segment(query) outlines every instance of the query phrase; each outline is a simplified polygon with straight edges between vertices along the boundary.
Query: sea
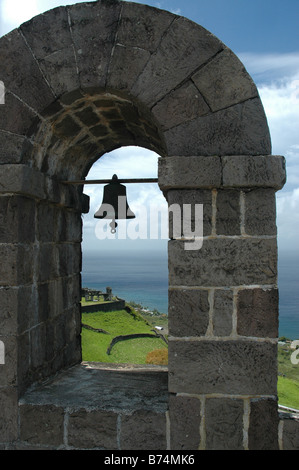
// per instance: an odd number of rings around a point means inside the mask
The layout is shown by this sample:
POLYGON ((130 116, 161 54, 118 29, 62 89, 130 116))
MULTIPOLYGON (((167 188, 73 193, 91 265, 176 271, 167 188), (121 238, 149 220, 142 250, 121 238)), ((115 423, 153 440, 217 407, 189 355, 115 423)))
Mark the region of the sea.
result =
MULTIPOLYGON (((111 287, 114 294, 128 302, 133 301, 151 311, 155 309, 161 313, 168 313, 168 271, 167 250, 163 251, 145 250, 127 250, 115 252, 111 251, 83 251, 82 270, 82 286, 105 291, 107 286, 111 287)), ((279 336, 294 340, 299 340, 299 268, 298 257, 291 253, 283 252, 278 255, 279 318, 279 336)))

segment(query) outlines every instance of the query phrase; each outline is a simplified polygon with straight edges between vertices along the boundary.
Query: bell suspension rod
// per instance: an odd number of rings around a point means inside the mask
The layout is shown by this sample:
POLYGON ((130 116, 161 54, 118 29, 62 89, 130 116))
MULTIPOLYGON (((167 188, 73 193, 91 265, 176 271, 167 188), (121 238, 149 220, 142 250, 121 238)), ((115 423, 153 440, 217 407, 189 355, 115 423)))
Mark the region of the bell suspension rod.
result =
MULTIPOLYGON (((61 183, 66 184, 76 185, 95 184, 104 184, 111 183, 112 179, 110 178, 111 179, 83 180, 77 180, 71 181, 65 180, 67 181, 61 181, 61 183)), ((158 178, 138 178, 136 179, 118 179, 117 182, 120 183, 156 183, 158 182, 158 178)))

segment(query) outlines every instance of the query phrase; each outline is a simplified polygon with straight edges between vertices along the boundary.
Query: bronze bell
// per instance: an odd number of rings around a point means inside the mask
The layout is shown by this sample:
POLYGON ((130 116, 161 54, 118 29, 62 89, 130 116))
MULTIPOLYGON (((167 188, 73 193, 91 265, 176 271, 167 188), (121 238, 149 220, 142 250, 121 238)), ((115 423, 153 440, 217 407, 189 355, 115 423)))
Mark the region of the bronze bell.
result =
POLYGON ((126 190, 125 186, 119 183, 116 173, 112 178, 111 183, 104 186, 104 190, 103 199, 101 206, 98 210, 94 215, 94 218, 105 219, 112 219, 112 222, 109 224, 111 228, 111 232, 114 233, 116 232, 117 222, 116 224, 115 219, 130 219, 135 218, 135 214, 130 209, 127 201, 126 190))

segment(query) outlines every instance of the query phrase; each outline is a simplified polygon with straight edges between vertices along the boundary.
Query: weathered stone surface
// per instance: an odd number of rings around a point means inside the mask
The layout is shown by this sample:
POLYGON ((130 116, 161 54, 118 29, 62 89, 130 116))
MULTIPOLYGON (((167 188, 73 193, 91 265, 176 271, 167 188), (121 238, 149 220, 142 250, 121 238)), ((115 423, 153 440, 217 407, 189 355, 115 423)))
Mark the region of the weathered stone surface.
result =
POLYGON ((172 23, 164 35, 158 49, 152 56, 145 68, 132 88, 131 92, 145 103, 150 106, 154 105, 160 99, 182 82, 185 78, 219 51, 223 46, 219 40, 205 29, 182 17, 177 17, 172 23))
POLYGON ((138 76, 144 68, 150 57, 150 52, 146 50, 133 47, 128 47, 121 44, 116 44, 113 53, 109 67, 107 81, 107 85, 118 90, 126 90, 131 88, 138 76), (134 66, 128 70, 127 65, 129 63, 134 63, 134 66))
POLYGON ((68 444, 76 448, 82 448, 89 449, 96 448, 113 450, 117 449, 117 414, 112 411, 111 412, 105 411, 88 411, 84 409, 81 409, 75 412, 69 414, 68 436, 68 444))
POLYGON ((178 396, 170 395, 169 404, 170 434, 170 450, 198 450, 200 443, 200 432, 199 432, 201 420, 201 406, 200 401, 198 398, 183 396, 178 396))
POLYGON ((138 47, 152 53, 156 50, 159 45, 161 38, 171 23, 176 17, 169 12, 147 6, 147 5, 132 4, 127 2, 123 2, 123 6, 117 31, 117 42, 122 45, 136 47, 138 42, 138 47))
POLYGON ((240 205, 240 191, 234 190, 217 190, 217 200, 216 207, 217 205, 216 218, 216 231, 217 235, 240 235, 240 224, 241 220, 240 205))
POLYGON ((32 284, 33 274, 33 269, 32 260, 34 257, 34 249, 29 245, 12 245, 4 244, 0 246, 0 255, 2 261, 0 265, 0 284, 3 286, 16 286, 26 284, 32 284))
POLYGON ((33 243, 35 240, 35 201, 26 197, 16 196, 0 196, 0 243, 16 243, 20 242, 25 243, 33 243))
MULTIPOLYGON (((0 131, 0 160, 1 164, 13 163, 11 164, 19 163, 21 160, 21 151, 22 147, 26 141, 26 138, 23 136, 13 135, 4 131, 0 131)), ((0 108, 0 112, 2 111, 0 108)))
POLYGON ((106 78, 111 54, 115 39, 121 7, 121 3, 97 2, 89 2, 91 3, 76 4, 68 7, 71 22, 70 23, 79 73, 81 86, 85 87, 96 86, 105 86, 106 78))
POLYGON ((221 52, 202 68, 192 76, 192 80, 204 97, 213 112, 224 108, 258 96, 256 87, 243 65, 237 57, 231 50, 226 48, 221 52))
POLYGON ((76 60, 72 42, 71 34, 68 22, 68 15, 66 7, 59 7, 48 11, 42 15, 40 15, 21 25, 20 28, 29 46, 37 60, 40 68, 42 71, 56 96, 79 87, 79 81, 76 66, 76 60))
POLYGON ((33 196, 41 199, 46 197, 44 187, 44 180, 41 174, 36 170, 26 165, 20 165, 22 164, 14 165, 7 164, 5 165, 1 165, 0 180, 0 193, 19 193, 30 196, 33 196))
POLYGON ((179 341, 169 339, 169 392, 176 393, 207 394, 212 393, 267 395, 276 394, 277 377, 276 358, 277 350, 275 344, 266 342, 223 340, 211 341, 207 340, 193 341, 179 341))
POLYGON ((17 407, 18 400, 16 387, 0 387, 0 399, 1 403, 0 412, 0 442, 4 443, 8 443, 17 440, 18 436, 18 405, 17 407))
POLYGON ((128 450, 132 449, 137 450, 166 450, 166 418, 165 413, 157 413, 149 411, 136 411, 131 415, 123 415, 121 418, 121 429, 120 446, 122 450, 128 450))
POLYGON ((283 450, 298 450, 299 448, 299 423, 298 419, 289 419, 285 418, 287 419, 283 419, 283 450))
POLYGON ((285 162, 285 158, 281 156, 275 156, 266 154, 255 156, 253 153, 252 156, 242 155, 223 156, 221 159, 223 167, 223 186, 228 187, 237 187, 241 188, 252 187, 260 187, 264 188, 268 187, 276 189, 281 189, 285 183, 286 179, 285 162))
POLYGON ((172 336, 198 336, 205 335, 209 322, 209 311, 208 290, 182 289, 169 289, 169 334, 172 336))
POLYGON ((51 445, 56 447, 63 444, 63 428, 64 414, 63 409, 53 406, 42 406, 22 405, 20 408, 20 435, 21 441, 23 441, 34 444, 45 444, 51 446, 51 445))
POLYGON ((245 202, 245 233, 252 235, 277 235, 276 218, 276 208, 275 189, 262 189, 262 188, 244 192, 245 202))
POLYGON ((277 338, 278 334, 278 291, 276 288, 268 289, 255 288, 257 289, 243 289, 238 292, 237 303, 237 330, 238 334, 246 336, 269 337, 277 338))
POLYGON ((243 450, 243 400, 239 399, 219 398, 210 398, 206 400, 205 407, 206 446, 206 450, 243 450))
POLYGON ((169 209, 169 238, 172 238, 182 235, 184 231, 184 213, 186 220, 185 222, 187 231, 200 233, 201 236, 207 236, 211 234, 212 228, 212 191, 206 190, 198 190, 186 189, 184 190, 169 190, 167 193, 167 198, 169 209), (189 221, 189 213, 183 205, 188 205, 188 211, 190 208, 191 216, 189 221), (197 205, 203 205, 202 212, 198 210, 197 205))
POLYGON ((39 112, 52 102, 54 97, 43 76, 31 52, 17 28, 5 36, 1 37, 0 58, 0 63, 5 64, 1 71, 1 79, 5 84, 9 84, 9 90, 34 109, 39 112))
POLYGON ((219 289, 215 289, 214 293, 213 308, 213 334, 216 336, 229 336, 232 331, 233 297, 233 291, 229 289, 225 290, 219 289))
POLYGON ((184 250, 184 241, 172 240, 168 244, 169 264, 169 284, 179 286, 235 286, 257 284, 276 284, 277 268, 277 254, 276 239, 253 239, 245 238, 233 239, 204 239, 203 244, 201 249, 188 251, 184 250))
POLYGON ((160 124, 162 129, 166 130, 193 119, 211 112, 209 108, 202 96, 192 82, 189 81, 178 88, 172 91, 167 95, 153 107, 152 112, 160 124))
POLYGON ((44 59, 44 57, 51 55, 62 49, 72 45, 71 35, 69 29, 67 9, 64 7, 58 7, 50 10, 29 20, 21 25, 20 29, 26 39, 26 41, 34 53, 34 56, 39 60, 44 59))
POLYGON ((57 51, 51 55, 47 55, 44 59, 39 62, 39 66, 46 77, 48 82, 56 96, 60 96, 64 93, 79 87, 79 77, 77 72, 76 63, 73 46, 68 47, 57 51))
POLYGON ((191 156, 186 158, 184 157, 175 156, 168 158, 160 157, 158 161, 158 170, 159 186, 162 191, 173 189, 215 188, 219 187, 221 183, 221 162, 219 157, 215 156, 191 156))
POLYGON ((0 392, 2 387, 16 386, 18 378, 17 376, 18 360, 17 335, 9 336, 3 336, 0 333, 0 340, 4 345, 4 362, 6 363, 0 365, 1 369, 0 382, 0 392))
POLYGON ((248 432, 248 446, 249 450, 278 450, 278 424, 279 420, 278 416, 277 401, 273 399, 253 399, 250 403, 250 422, 248 432))
MULTIPOLYGON (((32 123, 35 118, 34 112, 26 106, 23 102, 18 99, 13 95, 11 93, 7 92, 5 96, 5 105, 0 105, 0 129, 16 135, 15 137, 12 135, 8 135, 8 141, 10 148, 14 148, 14 143, 13 139, 16 138, 16 148, 19 149, 20 147, 20 135, 25 136, 32 123)), ((13 160, 15 160, 17 156, 13 155, 13 160)), ((3 142, 3 136, 2 139, 3 142)))
MULTIPOLYGON (((201 116, 189 122, 183 123, 165 132, 165 137, 169 156, 180 155, 184 156, 199 155, 269 155, 271 152, 271 146, 269 132, 262 105, 259 98, 255 98, 219 111, 209 114, 205 116, 201 116)), ((234 177, 233 181, 237 181, 234 177)))

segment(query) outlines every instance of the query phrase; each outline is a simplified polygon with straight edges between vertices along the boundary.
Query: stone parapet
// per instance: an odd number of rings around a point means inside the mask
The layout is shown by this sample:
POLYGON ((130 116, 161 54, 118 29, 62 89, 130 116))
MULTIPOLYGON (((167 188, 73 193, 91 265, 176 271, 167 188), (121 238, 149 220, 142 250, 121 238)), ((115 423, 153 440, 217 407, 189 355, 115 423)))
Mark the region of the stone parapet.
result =
POLYGON ((0 166, 0 195, 9 194, 18 194, 39 200, 54 204, 62 205, 68 208, 72 208, 86 214, 89 210, 89 197, 83 194, 79 194, 76 186, 61 183, 56 179, 50 177, 34 168, 32 168, 25 164, 4 164, 0 166))
POLYGON ((186 189, 227 188, 273 188, 277 190, 281 189, 286 182, 285 159, 283 156, 275 156, 271 155, 261 156, 233 155, 231 156, 190 156, 186 157, 176 156, 166 158, 160 157, 158 163, 159 187, 164 192, 170 189, 186 189))

